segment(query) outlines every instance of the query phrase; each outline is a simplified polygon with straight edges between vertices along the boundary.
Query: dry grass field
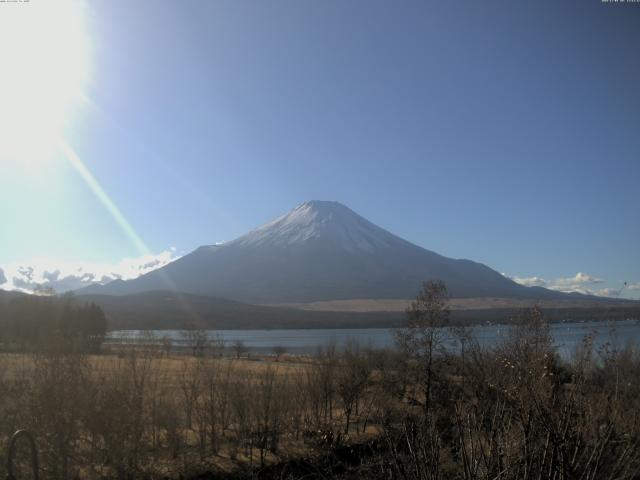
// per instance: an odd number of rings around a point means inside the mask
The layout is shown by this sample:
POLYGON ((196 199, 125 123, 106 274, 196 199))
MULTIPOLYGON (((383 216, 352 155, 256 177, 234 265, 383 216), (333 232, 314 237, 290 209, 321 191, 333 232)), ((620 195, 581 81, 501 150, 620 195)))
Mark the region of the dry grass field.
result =
MULTIPOLYGON (((271 356, 236 359, 229 357, 198 357, 174 354, 168 356, 156 348, 130 348, 117 354, 89 355, 54 352, 31 354, 0 354, 0 385, 5 393, 0 408, 3 436, 24 427, 36 434, 45 478, 132 478, 133 474, 153 478, 189 476, 205 471, 236 471, 280 461, 286 458, 312 455, 320 444, 332 444, 333 429, 343 430, 344 414, 336 399, 329 399, 312 407, 308 402, 311 391, 322 388, 322 381, 333 384, 335 378, 312 357, 271 356)), ((376 430, 370 425, 359 427, 352 417, 348 438, 366 437, 376 430)), ((333 388, 325 384, 323 396, 334 395, 333 388)))
MULTIPOLYGON (((516 309, 530 308, 536 306, 544 309, 548 308, 557 309, 569 308, 573 309, 580 308, 604 308, 611 305, 606 299, 576 299, 556 300, 522 299, 491 297, 484 297, 480 298, 453 298, 448 301, 452 310, 516 309)), ((278 306, 314 311, 343 312, 404 312, 409 306, 412 300, 408 299, 349 299, 343 300, 320 301, 305 303, 294 303, 278 304, 278 306)), ((622 301, 616 300, 618 306, 625 305, 622 301)), ((628 305, 638 305, 629 300, 628 305)))
POLYGON ((57 347, 36 353, 0 354, 0 445, 18 428, 30 429, 36 437, 41 463, 41 479, 187 479, 214 472, 246 478, 284 479, 360 478, 389 479, 552 479, 589 478, 634 479, 640 469, 640 352, 633 345, 619 351, 608 345, 595 349, 589 336, 570 361, 562 361, 554 354, 548 325, 535 310, 501 344, 482 349, 464 329, 454 331, 465 347, 458 353, 445 352, 441 348, 441 329, 427 323, 409 323, 395 350, 379 351, 350 344, 341 353, 330 349, 312 357, 283 355, 245 358, 220 357, 212 350, 201 356, 171 353, 158 347, 128 347, 118 352, 88 355, 57 347), (308 469, 303 472, 285 467, 268 470, 304 458, 308 469), (339 459, 325 460, 339 450, 339 459), (362 451, 363 442, 376 446, 362 451))

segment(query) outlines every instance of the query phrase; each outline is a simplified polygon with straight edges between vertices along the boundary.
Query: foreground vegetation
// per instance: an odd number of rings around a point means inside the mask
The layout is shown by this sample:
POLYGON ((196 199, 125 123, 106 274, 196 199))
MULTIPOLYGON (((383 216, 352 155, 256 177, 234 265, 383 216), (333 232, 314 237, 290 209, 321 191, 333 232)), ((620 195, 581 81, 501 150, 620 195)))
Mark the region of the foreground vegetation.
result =
MULTIPOLYGON (((482 349, 463 327, 454 329, 461 349, 455 355, 442 349, 442 330, 449 318, 444 285, 429 282, 408 311, 408 321, 395 350, 377 351, 349 343, 344 350, 326 349, 314 357, 226 358, 215 344, 192 350, 195 355, 178 355, 158 345, 111 354, 94 355, 70 346, 65 335, 52 336, 46 348, 34 353, 16 353, 0 355, 0 442, 19 427, 34 431, 40 452, 43 478, 64 479, 194 478, 207 472, 231 473, 242 478, 540 479, 638 479, 640 459, 640 352, 631 346, 616 350, 611 344, 595 350, 589 336, 570 361, 561 361, 554 353, 547 323, 538 310, 524 311, 505 343, 482 349)), ((211 473, 199 478, 217 478, 211 473)))

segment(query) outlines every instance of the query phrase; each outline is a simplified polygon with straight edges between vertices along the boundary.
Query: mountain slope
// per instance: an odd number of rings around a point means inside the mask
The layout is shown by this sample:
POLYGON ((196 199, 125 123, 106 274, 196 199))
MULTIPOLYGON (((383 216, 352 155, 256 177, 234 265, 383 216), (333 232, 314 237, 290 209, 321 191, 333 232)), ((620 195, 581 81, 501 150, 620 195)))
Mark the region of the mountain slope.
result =
POLYGON ((171 290, 200 295, 206 295, 253 303, 304 302, 361 298, 413 298, 424 280, 439 279, 445 281, 452 297, 556 298, 565 295, 540 288, 524 287, 482 264, 467 260, 450 259, 410 243, 375 225, 338 202, 310 201, 299 206, 287 214, 230 242, 220 245, 202 247, 166 266, 133 280, 112 282, 103 286, 88 287, 80 292, 120 295, 157 290, 171 290))

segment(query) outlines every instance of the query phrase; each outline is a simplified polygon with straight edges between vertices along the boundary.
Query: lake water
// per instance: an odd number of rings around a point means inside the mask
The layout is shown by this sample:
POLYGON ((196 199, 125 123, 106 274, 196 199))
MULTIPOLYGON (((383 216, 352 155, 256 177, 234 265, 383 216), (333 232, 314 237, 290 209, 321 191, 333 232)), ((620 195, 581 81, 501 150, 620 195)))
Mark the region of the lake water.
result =
MULTIPOLYGON (((317 352, 319 348, 334 345, 339 349, 344 347, 350 341, 354 341, 363 346, 378 348, 392 347, 394 343, 394 329, 370 328, 372 329, 298 329, 292 330, 213 330, 207 332, 211 338, 223 338, 228 348, 235 342, 242 341, 250 352, 259 353, 273 353, 274 347, 284 347, 288 353, 303 354, 312 354, 317 352)), ((619 348, 631 343, 640 344, 640 323, 636 320, 569 322, 552 324, 551 331, 556 348, 562 357, 569 356, 588 334, 595 334, 595 346, 601 346, 607 343, 619 348)), ((145 331, 139 330, 121 330, 108 333, 107 344, 140 344, 150 342, 160 342, 163 337, 171 338, 173 345, 178 348, 184 347, 186 343, 184 331, 172 330, 145 331)), ((483 325, 470 328, 481 346, 489 346, 497 344, 504 340, 510 327, 506 325, 483 325)), ((446 343, 450 349, 459 349, 458 342, 449 335, 446 343)))

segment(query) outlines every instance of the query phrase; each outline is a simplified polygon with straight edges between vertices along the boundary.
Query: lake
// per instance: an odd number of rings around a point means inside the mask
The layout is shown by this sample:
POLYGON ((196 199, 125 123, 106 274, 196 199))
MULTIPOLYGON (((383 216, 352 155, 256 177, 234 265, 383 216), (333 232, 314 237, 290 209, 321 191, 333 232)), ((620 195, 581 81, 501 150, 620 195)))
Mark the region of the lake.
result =
MULTIPOLYGON (((233 342, 242 341, 250 353, 273 353, 274 347, 284 347, 287 352, 297 354, 312 354, 317 352, 319 348, 334 345, 339 349, 344 347, 350 341, 354 341, 363 346, 378 348, 392 347, 394 343, 394 329, 373 328, 369 329, 327 329, 239 330, 212 330, 207 332, 211 338, 223 338, 228 348, 233 342)), ((551 331, 557 350, 562 357, 568 357, 588 334, 594 334, 596 348, 607 343, 619 348, 631 343, 640 344, 640 323, 636 320, 607 321, 570 322, 551 324, 551 331)), ((176 330, 158 330, 154 331, 132 330, 109 331, 105 344, 141 344, 149 342, 160 342, 163 337, 169 337, 177 349, 186 345, 184 331, 176 330)), ((483 325, 471 327, 472 332, 481 346, 490 346, 503 341, 511 327, 507 325, 483 325)), ((452 349, 460 348, 458 342, 447 333, 447 346, 452 349)))

